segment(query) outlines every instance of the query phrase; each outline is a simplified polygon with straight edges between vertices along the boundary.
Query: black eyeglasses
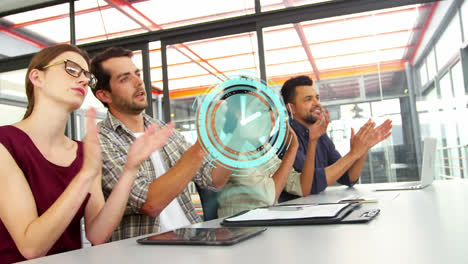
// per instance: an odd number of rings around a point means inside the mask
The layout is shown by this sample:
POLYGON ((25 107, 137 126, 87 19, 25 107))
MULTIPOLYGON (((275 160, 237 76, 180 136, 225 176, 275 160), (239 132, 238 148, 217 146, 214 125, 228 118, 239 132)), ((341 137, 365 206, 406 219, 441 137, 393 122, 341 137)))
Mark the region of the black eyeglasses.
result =
POLYGON ((80 77, 80 76, 82 72, 87 79, 88 77, 88 85, 91 89, 95 89, 97 83, 97 79, 93 74, 88 71, 84 70, 80 65, 70 60, 67 59, 59 61, 47 65, 41 68, 44 69, 63 63, 64 63, 65 67, 65 71, 70 75, 77 78, 80 77))

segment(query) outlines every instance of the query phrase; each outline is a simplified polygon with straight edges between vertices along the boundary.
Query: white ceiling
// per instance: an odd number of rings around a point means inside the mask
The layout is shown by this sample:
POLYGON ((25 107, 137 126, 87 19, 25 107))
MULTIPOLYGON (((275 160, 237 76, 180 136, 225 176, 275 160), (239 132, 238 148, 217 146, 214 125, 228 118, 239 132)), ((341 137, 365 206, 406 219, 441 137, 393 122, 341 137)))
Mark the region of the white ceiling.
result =
POLYGON ((56 0, 1 0, 0 9, 0 13, 10 12, 11 11, 32 6, 34 6, 47 3, 56 2, 58 1, 56 0))

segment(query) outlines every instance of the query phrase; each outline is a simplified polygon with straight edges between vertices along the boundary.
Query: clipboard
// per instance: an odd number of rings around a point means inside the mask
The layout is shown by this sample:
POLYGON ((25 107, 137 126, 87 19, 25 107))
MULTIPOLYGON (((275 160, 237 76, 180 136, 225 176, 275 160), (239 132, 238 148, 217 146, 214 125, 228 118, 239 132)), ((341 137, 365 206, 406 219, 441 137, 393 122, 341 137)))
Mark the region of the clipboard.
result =
MULTIPOLYGON (((381 209, 373 208, 369 208, 369 206, 358 203, 326 203, 322 204, 305 204, 283 205, 258 208, 244 211, 224 219, 221 223, 221 225, 228 226, 269 226, 292 225, 332 224, 357 223, 363 223, 368 222, 375 218, 379 213, 381 209), (299 208, 302 206, 317 206, 318 209, 321 206, 326 206, 329 205, 339 205, 343 206, 334 213, 323 215, 313 215, 309 216, 305 215, 300 217, 274 218, 260 219, 245 217, 247 213, 251 212, 254 210, 269 210, 279 208, 285 208, 295 206, 299 208)), ((291 215, 292 209, 283 210, 284 216, 291 215)))

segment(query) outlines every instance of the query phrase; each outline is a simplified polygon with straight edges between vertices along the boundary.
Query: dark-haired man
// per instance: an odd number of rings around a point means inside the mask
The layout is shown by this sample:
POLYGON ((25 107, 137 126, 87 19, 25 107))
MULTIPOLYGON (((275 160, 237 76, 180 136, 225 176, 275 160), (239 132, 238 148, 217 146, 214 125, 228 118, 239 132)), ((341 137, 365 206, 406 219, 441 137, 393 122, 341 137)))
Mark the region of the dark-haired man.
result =
MULTIPOLYGON (((175 131, 162 149, 153 153, 149 159, 142 163, 138 171, 136 179, 130 194, 124 216, 119 226, 113 234, 110 240, 118 240, 150 233, 166 231, 201 221, 194 208, 187 186, 192 179, 201 188, 215 189, 220 188, 224 185, 230 176, 230 172, 220 166, 213 169, 210 164, 204 161, 204 154, 198 142, 190 146, 179 132, 175 131)), ((128 148, 135 139, 144 132, 146 127, 154 123, 161 127, 165 125, 160 120, 155 120, 143 113, 148 104, 144 84, 140 75, 140 71, 132 61, 132 51, 121 48, 113 47, 104 51, 93 58, 91 66, 91 70, 98 80, 97 86, 93 91, 94 95, 109 109, 106 119, 99 123, 100 131, 100 139, 103 156, 102 189, 106 196, 115 188, 119 188, 117 181, 127 158, 128 148)))
MULTIPOLYGON (((368 150, 378 143, 390 136, 392 125, 391 120, 387 120, 379 126, 375 128, 375 123, 370 119, 356 134, 352 128, 350 142, 351 148, 349 153, 342 157, 336 149, 333 143, 327 135, 325 129, 319 138, 313 137, 309 137, 309 129, 317 122, 326 122, 328 125, 328 111, 323 110, 319 97, 313 86, 313 81, 307 76, 299 76, 290 79, 283 84, 281 91, 282 97, 292 116, 290 123, 296 134, 299 142, 299 146, 294 165, 295 171, 302 171, 306 163, 315 162, 314 174, 312 184, 310 190, 310 194, 315 194, 321 192, 328 186, 336 182, 351 186, 359 179, 366 157, 368 150)), ((280 200, 283 201, 298 197, 287 193, 283 192, 280 200)))

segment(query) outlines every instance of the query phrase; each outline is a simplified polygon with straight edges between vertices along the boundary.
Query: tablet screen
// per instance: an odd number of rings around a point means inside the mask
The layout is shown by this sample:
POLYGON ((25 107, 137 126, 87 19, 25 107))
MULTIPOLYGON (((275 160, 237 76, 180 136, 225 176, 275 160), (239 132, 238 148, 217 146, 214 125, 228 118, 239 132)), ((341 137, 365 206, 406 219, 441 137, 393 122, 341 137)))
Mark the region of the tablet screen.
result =
POLYGON ((180 244, 191 245, 189 244, 198 245, 231 245, 256 235, 266 230, 264 227, 217 227, 215 228, 180 228, 172 231, 150 236, 137 240, 138 243, 143 244, 180 244))

